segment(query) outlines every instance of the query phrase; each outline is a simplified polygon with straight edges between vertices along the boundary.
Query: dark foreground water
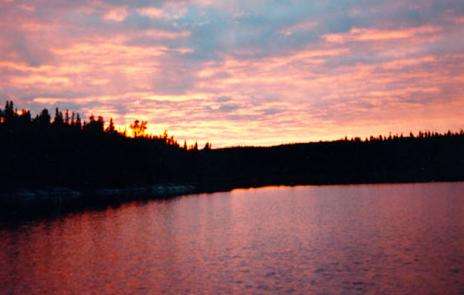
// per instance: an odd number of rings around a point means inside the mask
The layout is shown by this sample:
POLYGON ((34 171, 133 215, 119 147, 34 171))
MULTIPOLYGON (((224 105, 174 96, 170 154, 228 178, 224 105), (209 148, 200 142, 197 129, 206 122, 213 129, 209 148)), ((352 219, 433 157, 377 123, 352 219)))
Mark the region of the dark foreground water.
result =
POLYGON ((402 293, 429 294, 464 293, 464 183, 442 183, 438 184, 370 185, 305 187, 272 187, 184 197, 162 202, 132 203, 119 208, 96 212, 86 212, 53 219, 13 225, 0 224, 0 293, 34 294, 53 293, 97 294, 108 293, 238 293, 402 293))

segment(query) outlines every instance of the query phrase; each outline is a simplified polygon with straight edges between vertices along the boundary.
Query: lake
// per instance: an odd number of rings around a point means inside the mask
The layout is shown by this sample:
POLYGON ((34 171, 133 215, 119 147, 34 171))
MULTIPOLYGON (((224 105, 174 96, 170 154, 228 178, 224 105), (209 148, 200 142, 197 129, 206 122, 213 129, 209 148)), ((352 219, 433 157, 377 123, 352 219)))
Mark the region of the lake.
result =
POLYGON ((145 293, 298 293, 410 293, 421 294, 464 293, 464 183, 433 183, 424 184, 270 187, 255 189, 240 189, 229 192, 186 196, 164 201, 130 203, 117 208, 69 214, 61 217, 0 225, 0 294, 82 293, 110 294, 145 293))

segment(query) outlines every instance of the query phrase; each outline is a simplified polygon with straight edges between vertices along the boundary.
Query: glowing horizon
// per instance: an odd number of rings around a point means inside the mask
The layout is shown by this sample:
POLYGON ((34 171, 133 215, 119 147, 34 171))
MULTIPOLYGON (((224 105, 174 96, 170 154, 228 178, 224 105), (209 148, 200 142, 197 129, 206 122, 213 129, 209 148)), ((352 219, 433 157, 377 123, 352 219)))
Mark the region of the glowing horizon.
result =
POLYGON ((182 142, 212 142, 214 147, 238 145, 272 145, 285 143, 340 139, 346 137, 415 132, 427 130, 442 132, 463 129, 464 123, 464 2, 455 0, 444 2, 437 0, 417 1, 300 1, 296 0, 280 1, 249 0, 227 1, 198 0, 186 1, 126 1, 122 0, 96 1, 81 0, 23 1, 0 0, 0 104, 11 98, 19 105, 37 113, 42 107, 68 109, 88 115, 95 114, 114 119, 120 130, 136 119, 148 121, 149 133, 158 134, 165 130, 182 142))

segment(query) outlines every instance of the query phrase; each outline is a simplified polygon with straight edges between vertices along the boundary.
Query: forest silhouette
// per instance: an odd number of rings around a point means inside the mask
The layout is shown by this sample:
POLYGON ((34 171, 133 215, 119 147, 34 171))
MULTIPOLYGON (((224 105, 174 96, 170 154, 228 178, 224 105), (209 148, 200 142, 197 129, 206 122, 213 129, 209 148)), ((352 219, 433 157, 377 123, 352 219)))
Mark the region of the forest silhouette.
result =
POLYGON ((417 134, 378 136, 364 139, 355 138, 326 142, 317 142, 266 147, 238 147, 215 149, 208 143, 200 150, 197 144, 189 147, 185 142, 182 146, 166 132, 161 136, 146 135, 147 122, 135 120, 130 126, 133 136, 117 131, 111 118, 107 124, 101 116, 90 116, 85 122, 78 113, 56 109, 53 115, 46 108, 33 117, 29 110, 17 110, 12 101, 7 101, 4 109, 0 109, 0 151, 1 155, 0 176, 2 183, 0 190, 12 190, 20 188, 64 187, 81 188, 121 187, 170 183, 190 183, 207 190, 228 186, 251 186, 269 184, 308 184, 449 181, 464 179, 464 131, 441 133, 425 131, 417 134))

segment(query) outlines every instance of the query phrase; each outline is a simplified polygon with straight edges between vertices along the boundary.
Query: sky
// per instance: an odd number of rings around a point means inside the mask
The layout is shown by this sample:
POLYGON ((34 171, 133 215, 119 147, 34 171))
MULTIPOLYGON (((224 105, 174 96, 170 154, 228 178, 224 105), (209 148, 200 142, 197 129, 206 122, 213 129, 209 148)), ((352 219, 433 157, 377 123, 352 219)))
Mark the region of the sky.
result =
POLYGON ((213 142, 213 147, 243 145, 264 145, 338 139, 344 137, 416 132, 420 130, 446 131, 464 129, 464 0, 385 1, 305 0, 191 0, 134 0, 130 1, 120 0, 49 0, 27 1, 0 0, 0 104, 12 98, 18 106, 36 112, 45 107, 75 110, 85 115, 100 114, 107 119, 112 117, 121 129, 135 119, 147 120, 150 132, 157 134, 165 129, 181 141, 213 142))

